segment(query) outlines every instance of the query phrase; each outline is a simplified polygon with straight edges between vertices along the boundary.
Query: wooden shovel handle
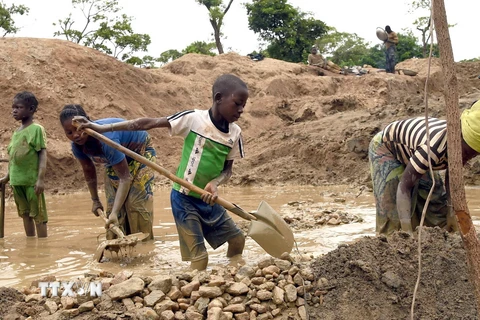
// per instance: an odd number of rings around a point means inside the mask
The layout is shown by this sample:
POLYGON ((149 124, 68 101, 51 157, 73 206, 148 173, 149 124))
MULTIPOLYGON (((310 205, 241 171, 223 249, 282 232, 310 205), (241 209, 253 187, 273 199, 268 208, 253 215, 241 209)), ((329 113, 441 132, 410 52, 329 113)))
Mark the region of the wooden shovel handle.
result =
MULTIPOLYGON (((122 230, 117 226, 113 224, 109 224, 108 229, 118 236, 120 238, 124 238, 125 236, 122 230)), ((103 210, 99 209, 97 209, 97 212, 99 215, 104 221, 106 224, 108 221, 108 219, 106 215, 103 210)))
MULTIPOLYGON (((194 192, 201 195, 209 193, 208 192, 178 177, 159 165, 150 161, 144 157, 128 149, 113 141, 101 134, 89 128, 81 129, 91 136, 120 151, 131 158, 153 169, 163 175, 169 179, 194 192)), ((219 196, 215 202, 219 204, 224 207, 224 208, 246 220, 256 220, 256 217, 255 217, 242 209, 238 206, 220 197, 219 196)))
POLYGON ((6 185, 2 183, 0 183, 0 198, 1 196, 0 203, 0 238, 4 238, 4 234, 5 214, 5 187, 6 185))

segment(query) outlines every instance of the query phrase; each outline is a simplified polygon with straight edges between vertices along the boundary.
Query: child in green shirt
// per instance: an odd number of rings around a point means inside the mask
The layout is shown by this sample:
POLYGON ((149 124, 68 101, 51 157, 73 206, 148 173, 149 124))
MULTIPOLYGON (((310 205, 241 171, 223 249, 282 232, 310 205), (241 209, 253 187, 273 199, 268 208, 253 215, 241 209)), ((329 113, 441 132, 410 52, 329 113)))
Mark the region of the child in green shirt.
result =
POLYGON ((10 160, 7 175, 0 179, 0 184, 6 184, 8 181, 12 187, 14 198, 19 216, 23 218, 25 232, 27 236, 35 236, 35 228, 39 238, 42 237, 47 237, 47 225, 48 219, 44 195, 44 180, 45 176, 47 159, 46 148, 46 136, 44 128, 40 125, 33 122, 34 114, 37 110, 38 102, 36 98, 32 93, 24 91, 17 94, 14 98, 12 106, 12 112, 14 120, 21 121, 21 127, 15 131, 7 148, 10 160))

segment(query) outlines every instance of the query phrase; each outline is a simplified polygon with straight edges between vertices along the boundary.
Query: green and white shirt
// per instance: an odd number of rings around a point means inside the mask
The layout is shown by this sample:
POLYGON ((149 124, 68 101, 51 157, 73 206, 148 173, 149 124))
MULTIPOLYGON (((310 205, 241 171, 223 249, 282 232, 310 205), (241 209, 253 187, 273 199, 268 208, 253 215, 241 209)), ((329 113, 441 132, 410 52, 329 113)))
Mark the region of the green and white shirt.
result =
MULTIPOLYGON (((224 132, 215 126, 211 118, 208 110, 190 110, 177 113, 167 118, 171 126, 170 136, 180 136, 184 138, 184 142, 181 161, 176 173, 177 176, 203 189, 209 182, 219 176, 223 170, 226 161, 244 157, 243 144, 241 136, 241 129, 237 124, 229 123, 228 132, 224 132)), ((185 194, 200 198, 199 194, 192 192, 176 183, 174 183, 174 189, 185 194)))

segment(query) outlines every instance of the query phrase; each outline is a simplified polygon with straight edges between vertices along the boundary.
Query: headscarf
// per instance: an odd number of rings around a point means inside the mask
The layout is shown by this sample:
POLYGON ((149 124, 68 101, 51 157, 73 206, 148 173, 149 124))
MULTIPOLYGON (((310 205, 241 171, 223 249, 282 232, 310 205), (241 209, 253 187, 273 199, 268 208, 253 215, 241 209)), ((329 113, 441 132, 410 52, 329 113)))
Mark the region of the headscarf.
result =
POLYGON ((461 124, 462 134, 463 138, 468 145, 474 150, 480 154, 480 100, 472 105, 469 109, 464 110, 461 116, 461 124))

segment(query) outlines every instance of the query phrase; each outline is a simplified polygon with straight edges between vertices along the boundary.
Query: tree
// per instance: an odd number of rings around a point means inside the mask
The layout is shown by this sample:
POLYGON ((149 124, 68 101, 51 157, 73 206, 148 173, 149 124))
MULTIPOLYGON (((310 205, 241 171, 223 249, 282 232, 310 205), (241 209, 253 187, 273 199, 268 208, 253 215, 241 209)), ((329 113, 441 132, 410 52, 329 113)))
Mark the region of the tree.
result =
POLYGON ((327 26, 321 21, 315 19, 308 14, 300 11, 287 3, 287 0, 252 0, 254 2, 245 4, 247 11, 249 24, 249 28, 254 32, 259 34, 260 39, 268 43, 266 51, 270 57, 292 62, 296 62, 305 61, 308 54, 307 50, 313 45, 316 39, 324 35, 327 31, 327 26))
MULTIPOLYGON (((431 36, 429 32, 432 21, 430 16, 431 0, 414 0, 410 5, 410 13, 421 11, 428 15, 419 17, 412 23, 421 34, 422 56, 425 59, 429 54, 429 44, 431 36)), ((448 25, 449 28, 455 25, 448 25)), ((437 48, 437 54, 438 52, 438 46, 437 48)))
POLYGON ((85 20, 79 29, 74 29, 75 22, 70 14, 67 18, 59 20, 55 25, 59 26, 60 30, 55 32, 53 36, 63 36, 68 40, 80 44, 91 47, 125 61, 135 62, 132 64, 138 64, 138 57, 133 57, 133 52, 146 51, 151 42, 150 35, 135 33, 132 28, 131 24, 132 18, 124 14, 116 15, 121 9, 118 4, 118 0, 72 0, 73 7, 81 11, 85 20))
POLYGON ((4 37, 9 34, 14 34, 19 31, 19 27, 16 26, 12 16, 15 15, 28 15, 29 11, 29 8, 23 5, 17 5, 13 4, 8 8, 5 3, 0 0, 0 31, 3 35, 1 36, 4 37))
POLYGON ((216 43, 209 43, 202 41, 195 41, 187 46, 187 47, 180 52, 177 50, 173 49, 163 52, 157 60, 159 62, 162 64, 165 64, 172 61, 177 59, 186 54, 193 53, 207 55, 211 56, 215 56, 215 52, 211 52, 216 48, 216 43))
POLYGON ((329 28, 330 30, 327 34, 316 40, 317 47, 320 53, 324 55, 331 55, 331 60, 342 67, 345 66, 362 65, 364 64, 363 60, 369 53, 368 45, 363 38, 359 37, 357 34, 353 33, 338 32, 335 28, 329 28))
POLYGON ((222 36, 221 29, 223 24, 223 20, 226 14, 230 8, 233 0, 228 0, 227 6, 223 5, 222 0, 196 0, 200 5, 204 5, 208 9, 209 13, 210 22, 214 31, 213 36, 214 34, 215 43, 219 54, 223 54, 224 52, 220 37, 222 36))

